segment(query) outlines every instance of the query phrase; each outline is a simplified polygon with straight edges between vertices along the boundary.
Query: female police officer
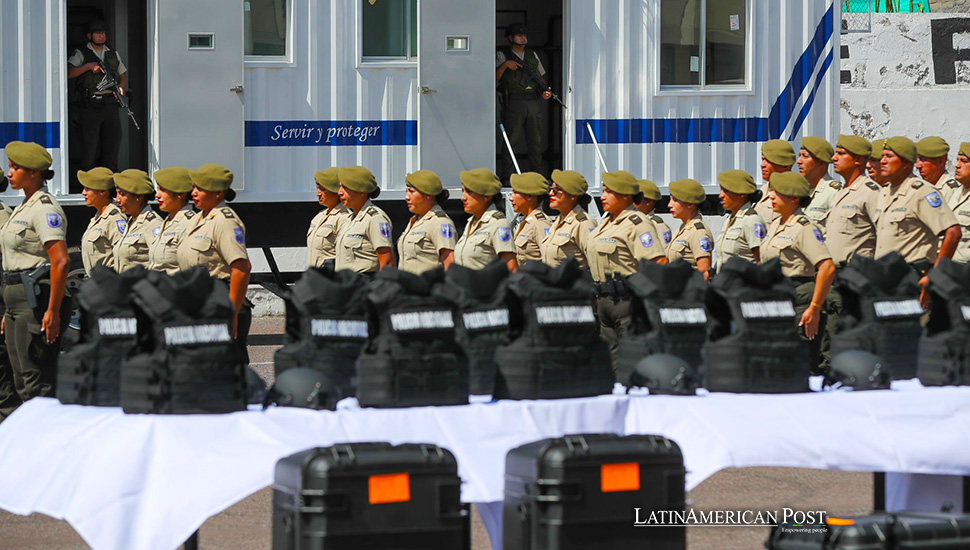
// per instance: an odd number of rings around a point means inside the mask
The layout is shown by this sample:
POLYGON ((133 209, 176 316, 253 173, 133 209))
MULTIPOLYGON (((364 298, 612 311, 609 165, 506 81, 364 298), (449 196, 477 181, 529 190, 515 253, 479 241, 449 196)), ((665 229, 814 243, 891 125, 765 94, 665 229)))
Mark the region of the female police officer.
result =
POLYGON ((719 174, 718 179, 721 189, 719 196, 722 206, 731 214, 729 219, 715 242, 715 252, 719 269, 732 255, 755 263, 760 263, 760 246, 766 235, 766 227, 764 221, 754 208, 754 204, 760 200, 760 194, 751 175, 743 170, 729 170, 719 174))
POLYGON ((659 189, 655 183, 649 180, 643 179, 638 179, 640 193, 634 199, 635 207, 656 225, 657 232, 662 238, 662 245, 666 248, 669 244, 672 238, 672 233, 669 227, 663 219, 655 213, 655 208, 657 203, 662 197, 659 189))
POLYGON ((497 176, 488 169, 481 168, 461 172, 459 176, 463 187, 462 200, 464 211, 471 215, 455 248, 455 263, 474 269, 480 269, 497 256, 505 262, 510 271, 517 271, 517 262, 512 237, 511 228, 504 214, 497 207, 497 203, 501 203, 501 184, 497 176))
POLYGON ((336 259, 336 244, 338 236, 342 230, 349 222, 352 216, 352 211, 343 205, 339 196, 339 183, 338 168, 332 167, 324 170, 315 172, 314 177, 316 188, 317 201, 323 208, 311 221, 307 236, 308 262, 308 267, 323 267, 325 260, 336 259))
POLYGON ((553 183, 549 189, 550 207, 561 212, 551 227, 548 235, 541 243, 543 262, 554 267, 570 256, 575 257, 584 270, 589 269, 586 254, 586 248, 590 232, 595 228, 595 224, 584 210, 592 199, 587 193, 588 185, 582 174, 574 171, 554 170, 552 174, 553 183))
POLYGON ((441 265, 446 269, 453 263, 456 233, 454 223, 439 204, 448 198, 448 193, 443 188, 439 177, 431 170, 421 170, 406 175, 406 204, 413 216, 398 241, 399 265, 400 269, 418 274, 441 265))
POLYGON ((81 239, 81 256, 85 271, 89 274, 91 269, 96 265, 114 266, 113 250, 116 243, 124 234, 127 224, 126 218, 119 208, 113 202, 112 191, 114 187, 113 174, 108 168, 98 167, 88 171, 77 171, 77 177, 83 188, 82 192, 86 205, 95 208, 97 213, 90 221, 81 239))
POLYGON ((672 182, 669 187, 671 197, 669 207, 673 217, 680 220, 682 224, 667 247, 667 257, 670 262, 681 257, 704 275, 706 281, 709 277, 709 269, 711 265, 711 256, 713 248, 713 239, 710 231, 703 222, 698 206, 705 200, 706 195, 700 183, 691 179, 685 179, 672 182))
POLYGON ((34 397, 53 395, 59 334, 69 321, 69 300, 64 300, 69 260, 65 242, 66 222, 62 208, 46 189, 45 181, 53 178, 54 173, 50 170, 51 156, 39 144, 12 141, 5 148, 9 163, 8 176, 12 189, 23 190, 25 198, 0 229, 0 246, 3 264, 3 300, 7 309, 2 321, 16 390, 21 400, 25 401, 34 397))
POLYGON ((136 169, 129 169, 114 175, 118 201, 120 210, 129 217, 125 233, 115 244, 114 251, 115 270, 119 273, 137 265, 149 268, 149 245, 159 234, 162 220, 148 204, 149 197, 154 194, 154 187, 147 173, 136 169))
POLYGON ((521 174, 512 174, 510 180, 512 191, 510 199, 514 211, 525 218, 516 228, 514 239, 516 251, 517 263, 521 264, 528 260, 541 261, 541 253, 540 244, 550 231, 551 222, 542 210, 542 206, 548 196, 549 184, 541 174, 534 172, 528 172, 521 174))
POLYGON ((180 167, 172 167, 159 170, 154 173, 154 178, 157 185, 156 197, 159 207, 167 216, 161 226, 157 236, 151 242, 149 250, 149 269, 174 274, 179 270, 177 251, 182 238, 192 223, 196 214, 190 202, 190 196, 193 186, 188 170, 180 167))
POLYGON ((392 229, 390 220, 386 213, 371 203, 370 199, 378 197, 380 193, 375 177, 368 169, 360 166, 338 168, 339 195, 345 206, 353 212, 352 218, 345 228, 339 234, 336 245, 336 269, 348 269, 362 273, 375 273, 382 268, 394 265, 393 244, 391 239, 392 229))

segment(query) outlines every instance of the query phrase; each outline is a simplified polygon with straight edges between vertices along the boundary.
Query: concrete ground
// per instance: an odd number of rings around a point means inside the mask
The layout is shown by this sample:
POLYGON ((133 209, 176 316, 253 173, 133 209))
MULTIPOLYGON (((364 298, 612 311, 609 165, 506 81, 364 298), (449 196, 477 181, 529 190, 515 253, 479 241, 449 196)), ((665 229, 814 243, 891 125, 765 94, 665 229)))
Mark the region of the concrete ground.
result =
MULTIPOLYGON (((780 510, 785 507, 801 510, 825 510, 831 515, 865 514, 871 511, 873 495, 872 475, 868 473, 782 468, 746 468, 723 470, 703 482, 687 495, 695 510, 780 510)), ((264 489, 207 520, 199 532, 199 547, 203 549, 266 550, 271 548, 271 527, 272 513, 271 490, 264 489)), ((0 510, 0 550, 71 550, 89 548, 67 523, 39 514, 19 516, 0 510)), ((693 550, 742 550, 762 548, 769 528, 755 527, 721 528, 692 527, 688 529, 688 549, 693 550)), ((249 342, 252 366, 268 381, 272 379, 272 354, 281 344, 282 318, 255 318, 249 342)), ((491 550, 491 544, 478 514, 473 512, 472 533, 472 550, 491 550)))

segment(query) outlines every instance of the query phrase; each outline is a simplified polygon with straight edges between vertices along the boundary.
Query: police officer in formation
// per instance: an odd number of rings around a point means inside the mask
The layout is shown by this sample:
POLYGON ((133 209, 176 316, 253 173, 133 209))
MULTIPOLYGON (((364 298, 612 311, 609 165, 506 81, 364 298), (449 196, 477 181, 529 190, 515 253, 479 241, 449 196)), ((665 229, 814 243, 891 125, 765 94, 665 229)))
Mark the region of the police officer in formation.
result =
POLYGON ((770 197, 770 179, 772 174, 791 171, 792 167, 796 161, 796 155, 790 143, 780 139, 773 139, 765 142, 762 147, 761 172, 764 184, 761 190, 763 196, 755 205, 755 209, 765 222, 770 225, 777 217, 777 213, 773 210, 770 197))
MULTIPOLYGON (((14 386, 12 370, 5 340, 0 335, 0 421, 10 414, 21 402, 14 386)), ((0 200, 0 228, 5 223, 12 213, 12 209, 0 200)), ((6 192, 9 183, 4 170, 0 170, 0 193, 6 192)), ((6 313, 2 298, 2 292, 0 292, 0 319, 6 313)), ((0 277, 2 277, 2 269, 0 269, 0 277)))
POLYGON ((82 192, 86 205, 96 209, 96 215, 90 220, 81 240, 81 255, 84 268, 88 275, 95 265, 104 265, 114 268, 114 246, 124 234, 127 223, 126 217, 113 201, 113 190, 115 186, 112 171, 104 167, 97 167, 87 171, 77 171, 77 177, 83 187, 82 192))
POLYGON ((867 176, 881 186, 886 185, 886 179, 883 175, 881 162, 882 154, 886 139, 879 139, 871 141, 871 151, 867 166, 867 176))
POLYGON ((662 196, 660 190, 653 181, 645 179, 638 179, 637 181, 641 192, 636 196, 634 201, 636 208, 648 218, 656 226, 657 232, 662 238, 663 244, 665 248, 669 245, 672 239, 672 231, 663 219, 655 213, 656 204, 661 200, 662 196))
POLYGON ((948 155, 950 150, 949 144, 939 136, 928 136, 916 143, 917 151, 917 160, 915 167, 921 178, 935 187, 940 193, 947 205, 953 208, 955 197, 961 194, 961 186, 952 175, 946 172, 948 155))
POLYGON ((695 180, 685 179, 669 183, 670 195, 669 207, 674 218, 680 220, 682 224, 667 247, 666 254, 669 261, 683 259, 704 275, 705 280, 709 280, 709 271, 712 264, 713 238, 710 231, 703 222, 703 217, 698 207, 707 197, 701 184, 695 180))
POLYGON ((549 183, 542 175, 536 172, 527 172, 522 174, 513 174, 510 179, 512 190, 510 201, 515 212, 523 216, 523 220, 518 225, 515 230, 514 240, 517 261, 520 265, 526 261, 542 261, 541 243, 550 232, 551 222, 542 209, 548 198, 549 183))
POLYGON ((151 241, 149 249, 149 270, 162 271, 171 275, 179 271, 178 256, 178 247, 185 234, 194 221, 196 213, 190 201, 193 184, 188 170, 181 167, 171 167, 158 170, 154 174, 157 190, 155 195, 160 210, 167 215, 157 232, 157 236, 151 241))
POLYGON ((501 202, 501 184, 497 176, 488 169, 481 168, 462 172, 458 175, 462 185, 462 200, 464 211, 471 215, 455 248, 455 262, 460 265, 474 269, 481 269, 495 257, 500 257, 512 272, 517 270, 516 252, 512 237, 511 227, 504 213, 497 207, 501 202))
POLYGON ((831 205, 832 200, 842 186, 838 182, 828 178, 828 170, 834 155, 833 147, 825 140, 817 137, 804 137, 802 141, 797 163, 800 173, 806 178, 811 188, 811 202, 805 209, 805 215, 817 225, 824 236, 826 232, 826 221, 831 205))
POLYGON ((115 243, 114 252, 115 270, 120 273, 135 266, 149 267, 149 245, 159 234, 162 220, 148 204, 149 198, 155 194, 155 189, 148 174, 143 171, 135 169, 129 169, 114 175, 114 179, 119 207, 128 218, 124 235, 115 243))
POLYGON ((591 200, 586 179, 580 173, 573 171, 554 170, 552 174, 552 183, 548 190, 550 207, 559 213, 541 244, 542 261, 548 265, 556 267, 569 257, 575 257, 583 270, 589 269, 586 251, 589 235, 596 226, 585 210, 591 200))
POLYGON ((5 407, 39 396, 52 396, 55 389, 56 365, 60 334, 70 320, 70 304, 65 295, 69 258, 65 241, 66 221, 62 208, 47 189, 45 182, 53 178, 50 154, 38 144, 13 141, 6 145, 5 150, 9 163, 7 175, 11 188, 24 191, 24 198, 0 228, 0 252, 3 264, 3 300, 6 310, 1 324, 10 361, 10 375, 17 396, 6 399, 5 407), (28 298, 28 291, 36 298, 28 298))
POLYGON ((850 258, 856 255, 872 258, 875 254, 876 236, 877 204, 881 188, 866 175, 866 166, 871 153, 871 146, 869 142, 857 136, 839 135, 832 161, 836 173, 843 178, 844 184, 831 201, 831 209, 827 217, 827 227, 826 244, 837 268, 844 267, 850 258))
POLYGON ((353 212, 341 203, 339 192, 339 170, 335 166, 324 170, 315 172, 314 177, 317 201, 324 208, 312 219, 307 235, 308 259, 308 267, 323 267, 325 260, 336 260, 336 245, 338 236, 346 224, 351 220, 353 212))
POLYGON ((456 231, 454 223, 444 211, 441 205, 448 197, 448 192, 444 188, 438 175, 429 170, 420 170, 406 175, 406 192, 405 199, 409 210, 413 215, 398 241, 399 263, 400 269, 413 273, 419 274, 439 266, 447 268, 455 261, 456 231))
POLYGON ((370 201, 381 194, 372 171, 360 166, 340 167, 338 171, 339 187, 339 195, 343 204, 353 213, 344 230, 337 236, 335 269, 348 269, 361 273, 375 273, 385 267, 394 266, 394 260, 391 221, 385 212, 370 201))
POLYGON ((953 257, 954 260, 963 263, 970 262, 970 143, 964 141, 960 146, 955 165, 955 178, 961 185, 960 192, 955 196, 953 209, 955 216, 960 224, 962 233, 960 242, 953 257))
POLYGON ((767 230, 764 221, 752 205, 761 198, 752 176, 747 172, 740 170, 729 170, 719 174, 718 179, 721 189, 719 196, 722 206, 731 215, 718 236, 714 247, 719 269, 731 257, 736 256, 754 263, 760 263, 761 259, 760 249, 767 230))

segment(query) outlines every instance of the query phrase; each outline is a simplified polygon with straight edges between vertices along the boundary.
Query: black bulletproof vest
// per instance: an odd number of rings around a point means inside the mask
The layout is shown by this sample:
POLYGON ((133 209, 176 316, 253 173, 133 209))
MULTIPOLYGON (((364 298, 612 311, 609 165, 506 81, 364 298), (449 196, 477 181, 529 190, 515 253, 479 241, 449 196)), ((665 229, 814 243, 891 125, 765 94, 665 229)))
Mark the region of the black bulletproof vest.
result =
MULTIPOLYGON (((88 107, 107 104, 117 105, 117 101, 113 97, 106 97, 102 99, 94 99, 94 94, 100 90, 96 89, 105 76, 102 72, 88 71, 73 80, 74 89, 71 95, 73 101, 79 102, 83 106, 88 107)), ((105 54, 105 58, 102 62, 107 66, 110 75, 117 83, 119 80, 118 69, 120 65, 120 59, 116 51, 112 50, 105 54)), ((77 49, 83 54, 83 64, 100 61, 97 55, 85 45, 77 49)))
POLYGON ((234 312, 227 283, 210 277, 204 267, 198 266, 170 276, 161 272, 152 272, 134 286, 133 301, 138 321, 138 343, 136 349, 122 367, 122 407, 127 412, 187 414, 196 413, 222 413, 245 410, 247 402, 246 383, 242 357, 233 344, 231 325, 234 312))
POLYGON ((325 268, 309 268, 291 288, 289 294, 284 297, 286 309, 286 344, 275 353, 274 361, 276 377, 290 368, 305 367, 321 371, 326 374, 338 393, 337 398, 355 396, 354 379, 356 372, 355 364, 368 334, 366 310, 367 281, 358 273, 346 269, 336 273, 325 268))
POLYGON ((81 286, 75 298, 80 310, 80 338, 77 344, 60 355, 58 359, 57 396, 61 403, 104 406, 120 406, 121 364, 136 345, 137 325, 131 299, 133 286, 147 275, 148 271, 139 265, 120 274, 109 268, 98 264, 91 271, 90 276, 81 286))
POLYGON ((961 264, 948 259, 941 259, 939 265, 928 273, 929 281, 928 288, 932 301, 929 317, 919 344, 918 363, 918 375, 923 386, 958 385, 970 385, 970 264, 961 264))
POLYGON ((468 360, 456 339, 457 298, 452 288, 444 284, 444 269, 437 268, 418 275, 393 268, 385 268, 376 275, 367 297, 368 326, 369 336, 357 364, 357 397, 360 405, 370 407, 400 407, 463 404, 468 403, 468 360))
POLYGON ((593 308, 594 288, 588 274, 581 269, 577 260, 571 257, 555 268, 536 262, 526 262, 508 279, 507 300, 509 308, 510 343, 496 349, 495 359, 498 369, 495 397, 502 399, 526 399, 580 397, 610 393, 614 384, 608 345, 599 337, 593 308))
POLYGON ((708 295, 707 311, 711 321, 711 339, 702 350, 704 361, 702 369, 706 388, 711 391, 764 393, 785 393, 807 391, 810 366, 808 343, 799 338, 795 308, 796 292, 794 283, 782 274, 780 260, 774 258, 760 265, 733 256, 723 266, 711 286, 712 293, 708 295))
POLYGON ((665 266, 653 262, 641 261, 636 272, 626 278, 626 283, 633 295, 630 308, 631 322, 625 334, 618 342, 618 381, 626 385, 637 363, 646 356, 659 353, 671 354, 682 358, 696 369, 702 362, 700 351, 707 339, 707 318, 705 303, 708 286, 701 273, 684 260, 680 259, 665 266))
POLYGON ((457 338, 469 359, 469 393, 473 395, 494 395, 496 374, 495 351, 497 347, 508 342, 509 310, 506 301, 505 283, 510 275, 505 262, 499 258, 495 258, 479 271, 458 265, 451 265, 445 277, 446 283, 455 288, 458 300, 461 323, 457 338))
POLYGON ((522 59, 512 52, 511 47, 506 47, 501 49, 507 60, 512 60, 521 63, 524 67, 514 71, 510 70, 505 70, 499 83, 510 93, 519 93, 531 91, 535 91, 540 87, 528 75, 525 68, 529 68, 534 74, 538 75, 539 61, 537 54, 534 50, 527 48, 522 59), (532 90, 527 90, 531 86, 532 90))
POLYGON ((867 351, 880 357, 894 379, 910 379, 916 376, 918 345, 922 331, 920 320, 923 310, 919 301, 920 289, 916 273, 900 254, 892 252, 878 259, 854 256, 845 268, 839 271, 834 284, 841 296, 843 303, 839 330, 832 338, 832 355, 849 350, 867 351))

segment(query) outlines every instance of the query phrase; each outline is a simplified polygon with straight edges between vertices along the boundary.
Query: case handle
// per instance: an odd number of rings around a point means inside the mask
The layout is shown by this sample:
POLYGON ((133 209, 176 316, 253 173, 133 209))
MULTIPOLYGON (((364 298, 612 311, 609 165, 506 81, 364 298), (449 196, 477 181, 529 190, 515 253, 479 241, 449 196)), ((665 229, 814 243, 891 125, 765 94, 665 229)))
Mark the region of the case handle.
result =
POLYGON ((588 453, 590 449, 584 435, 568 435, 563 437, 563 441, 570 453, 575 455, 576 451, 575 445, 578 443, 581 446, 584 453, 588 453))
POLYGON ((537 493, 535 497, 536 502, 546 502, 550 503, 565 502, 575 502, 581 500, 583 494, 582 485, 577 482, 566 481, 547 479, 536 479, 537 493), (547 493, 549 488, 560 488, 559 494, 552 495, 547 493))
POLYGON ((330 447, 331 454, 334 460, 339 463, 343 462, 342 455, 346 455, 347 460, 351 463, 356 463, 356 456, 351 445, 349 444, 338 444, 330 447))

